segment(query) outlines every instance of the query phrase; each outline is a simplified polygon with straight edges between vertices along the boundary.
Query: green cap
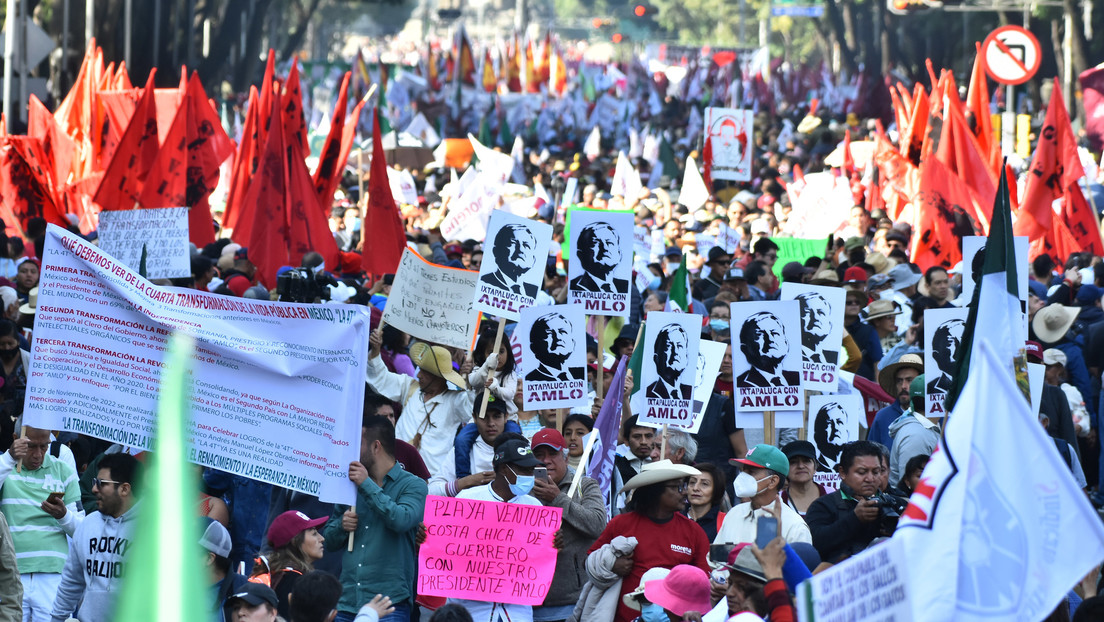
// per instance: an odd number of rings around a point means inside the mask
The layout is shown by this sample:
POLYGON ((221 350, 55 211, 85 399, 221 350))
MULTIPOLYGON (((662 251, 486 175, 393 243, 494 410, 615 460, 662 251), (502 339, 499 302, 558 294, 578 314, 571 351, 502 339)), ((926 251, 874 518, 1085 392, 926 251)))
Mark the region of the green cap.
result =
POLYGON ((909 391, 910 393, 910 402, 914 411, 922 414, 924 411, 925 385, 925 374, 921 374, 914 378, 910 385, 909 391))
POLYGON ((789 466, 789 461, 785 454, 775 446, 767 444, 759 444, 750 449, 745 458, 741 459, 730 459, 730 463, 735 465, 744 464, 759 468, 764 468, 775 472, 783 476, 788 476, 789 466))

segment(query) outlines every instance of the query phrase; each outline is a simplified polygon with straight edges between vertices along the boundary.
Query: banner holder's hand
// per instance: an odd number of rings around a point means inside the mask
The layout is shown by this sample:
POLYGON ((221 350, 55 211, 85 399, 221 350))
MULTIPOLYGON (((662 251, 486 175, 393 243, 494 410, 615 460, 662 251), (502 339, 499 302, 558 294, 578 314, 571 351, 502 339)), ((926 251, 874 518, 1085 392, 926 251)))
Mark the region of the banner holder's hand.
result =
MULTIPOLYGON (((21 430, 20 439, 25 439, 27 431, 27 425, 22 425, 21 430)), ((16 467, 17 473, 21 473, 23 461, 22 456, 18 461, 16 467)))
MULTIPOLYGON (((348 533, 348 543, 347 548, 348 552, 352 552, 354 548, 354 538, 355 532, 358 522, 354 504, 343 514, 342 526, 348 533)), ((364 465, 358 461, 354 461, 350 463, 348 472, 349 478, 357 487, 366 480, 368 476, 368 472, 364 465)))
MULTIPOLYGON (((499 319, 495 340, 491 351, 497 355, 500 349, 503 337, 506 321, 503 317, 499 319)), ((490 393, 489 388, 484 388, 481 402, 477 417, 481 419, 486 416, 486 411, 490 393)), ((496 370, 490 370, 487 375, 488 385, 492 378, 492 374, 496 374, 496 370)))

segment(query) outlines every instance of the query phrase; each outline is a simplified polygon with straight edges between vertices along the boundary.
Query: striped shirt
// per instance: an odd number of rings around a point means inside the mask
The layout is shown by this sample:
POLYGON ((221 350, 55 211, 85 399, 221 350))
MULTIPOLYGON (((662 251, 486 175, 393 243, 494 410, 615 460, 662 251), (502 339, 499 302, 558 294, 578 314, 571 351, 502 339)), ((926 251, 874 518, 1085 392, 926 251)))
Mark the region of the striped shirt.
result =
POLYGON ((71 467, 47 453, 40 468, 32 471, 24 467, 20 473, 15 470, 16 462, 8 451, 0 455, 0 509, 9 523, 20 573, 61 573, 68 555, 67 535, 72 535, 83 514, 77 511, 80 495, 78 477, 71 467), (43 510, 41 505, 52 492, 64 492, 63 498, 68 510, 61 520, 55 519, 43 510))

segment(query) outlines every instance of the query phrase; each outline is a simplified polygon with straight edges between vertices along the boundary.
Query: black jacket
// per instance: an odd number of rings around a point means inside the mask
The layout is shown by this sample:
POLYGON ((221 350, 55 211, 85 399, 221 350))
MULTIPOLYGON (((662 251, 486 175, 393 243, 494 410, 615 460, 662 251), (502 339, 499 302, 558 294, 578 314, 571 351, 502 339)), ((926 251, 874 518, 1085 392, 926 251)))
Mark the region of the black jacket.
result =
POLYGON ((876 538, 880 536, 880 521, 862 523, 853 511, 858 503, 855 499, 844 500, 839 490, 818 498, 810 506, 804 518, 810 530, 814 545, 824 562, 836 563, 863 550, 876 538))

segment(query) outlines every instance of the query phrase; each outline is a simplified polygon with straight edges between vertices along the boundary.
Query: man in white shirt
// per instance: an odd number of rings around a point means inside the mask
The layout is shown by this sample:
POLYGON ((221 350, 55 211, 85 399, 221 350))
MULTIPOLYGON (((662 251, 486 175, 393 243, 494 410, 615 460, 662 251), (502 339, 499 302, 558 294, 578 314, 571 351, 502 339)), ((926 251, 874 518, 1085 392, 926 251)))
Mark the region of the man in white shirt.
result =
POLYGON ((397 438, 413 445, 419 452, 429 472, 437 474, 452 448, 457 428, 470 421, 474 402, 473 393, 465 388, 468 383, 452 368, 451 357, 445 348, 419 342, 412 345, 409 354, 418 371, 416 380, 404 374, 393 373, 388 370, 379 355, 382 342, 382 332, 376 329, 370 337, 370 350, 366 373, 367 384, 379 395, 403 405, 403 413, 396 422, 395 433, 397 438), (448 380, 462 389, 448 390, 448 380))
MULTIPOLYGON (((512 432, 521 430, 516 424, 508 425, 505 402, 493 397, 488 399, 485 416, 473 418, 478 433, 467 454, 469 458, 469 470, 461 475, 457 470, 455 445, 441 465, 440 469, 432 475, 428 483, 430 495, 447 496, 457 496, 459 492, 472 487, 488 483, 494 479, 494 473, 492 469, 493 444, 501 434, 509 428, 512 432)), ((474 408, 478 410, 481 397, 477 395, 474 408)))
POLYGON ((751 543, 756 541, 758 518, 774 516, 765 508, 776 502, 780 508, 781 523, 778 532, 788 543, 801 542, 812 544, 811 534, 803 518, 780 500, 780 492, 784 488, 789 469, 789 461, 781 450, 771 445, 761 444, 753 447, 744 459, 731 459, 730 463, 742 469, 734 484, 736 494, 748 500, 732 508, 727 514, 714 540, 714 544, 728 544, 751 543))
MULTIPOLYGON (((493 462, 495 479, 488 484, 469 488, 460 492, 456 497, 465 499, 541 506, 542 502, 529 494, 534 484, 533 468, 542 464, 534 455, 525 437, 515 433, 503 433, 495 440, 493 462)), ((503 619, 512 622, 533 622, 532 606, 449 598, 449 602, 463 605, 471 615, 473 622, 498 622, 503 619)))

